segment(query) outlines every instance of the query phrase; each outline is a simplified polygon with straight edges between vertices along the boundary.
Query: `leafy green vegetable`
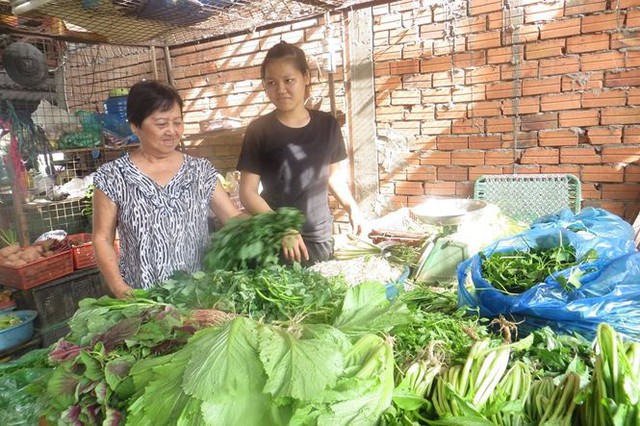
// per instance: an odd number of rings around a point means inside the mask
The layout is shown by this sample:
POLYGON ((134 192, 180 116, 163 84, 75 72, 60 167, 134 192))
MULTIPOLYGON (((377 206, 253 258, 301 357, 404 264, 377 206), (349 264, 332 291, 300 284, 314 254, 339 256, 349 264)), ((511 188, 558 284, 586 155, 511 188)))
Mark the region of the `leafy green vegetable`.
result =
POLYGON ((232 271, 247 269, 261 268, 272 265, 278 264, 282 238, 291 230, 298 231, 304 222, 304 217, 299 210, 292 208, 281 208, 273 212, 257 214, 249 218, 235 219, 230 220, 218 231, 211 234, 210 246, 204 256, 203 263, 205 271, 225 270, 232 271))

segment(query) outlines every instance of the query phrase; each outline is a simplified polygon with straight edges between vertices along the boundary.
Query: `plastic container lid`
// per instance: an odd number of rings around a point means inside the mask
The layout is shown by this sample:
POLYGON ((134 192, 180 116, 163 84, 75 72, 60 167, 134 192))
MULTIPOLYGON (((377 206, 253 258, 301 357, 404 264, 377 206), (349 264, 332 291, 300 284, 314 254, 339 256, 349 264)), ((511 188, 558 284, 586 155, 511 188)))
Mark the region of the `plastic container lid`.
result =
POLYGON ((108 95, 109 93, 109 97, 118 97, 127 96, 129 92, 129 89, 127 88, 115 88, 117 89, 113 89, 109 90, 108 95))

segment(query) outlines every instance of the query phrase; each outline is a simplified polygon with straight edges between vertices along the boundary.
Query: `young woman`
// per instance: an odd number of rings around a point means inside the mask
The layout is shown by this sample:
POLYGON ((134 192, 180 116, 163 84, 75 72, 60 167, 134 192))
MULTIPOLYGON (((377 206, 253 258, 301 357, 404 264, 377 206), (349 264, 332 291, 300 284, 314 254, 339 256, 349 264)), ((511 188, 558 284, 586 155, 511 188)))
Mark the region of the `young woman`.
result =
POLYGON ((133 132, 140 141, 140 147, 131 153, 100 167, 94 176, 93 221, 93 244, 98 265, 114 297, 125 297, 132 288, 146 288, 167 279, 177 270, 193 272, 201 269, 201 256, 209 241, 208 218, 210 208, 223 223, 241 213, 233 204, 216 178, 216 170, 208 160, 189 156, 176 150, 184 130, 181 98, 175 89, 157 81, 143 81, 132 86, 127 99, 127 116, 133 132), (116 228, 119 234, 121 252, 119 260, 114 247, 116 228))
POLYGON ((240 190, 240 199, 244 207, 252 214, 268 211, 282 207, 296 207, 304 213, 305 219, 301 233, 286 237, 283 241, 283 254, 286 260, 309 264, 329 259, 333 253, 332 226, 333 222, 328 202, 329 189, 347 212, 354 232, 360 234, 362 230, 360 211, 350 192, 346 164, 347 155, 338 122, 333 116, 325 112, 306 109, 305 101, 310 75, 305 53, 298 47, 283 41, 273 47, 268 51, 260 70, 265 91, 275 110, 255 120, 249 125, 245 134, 237 169, 241 171, 240 190), (263 185, 263 192, 259 192, 259 183, 263 185))

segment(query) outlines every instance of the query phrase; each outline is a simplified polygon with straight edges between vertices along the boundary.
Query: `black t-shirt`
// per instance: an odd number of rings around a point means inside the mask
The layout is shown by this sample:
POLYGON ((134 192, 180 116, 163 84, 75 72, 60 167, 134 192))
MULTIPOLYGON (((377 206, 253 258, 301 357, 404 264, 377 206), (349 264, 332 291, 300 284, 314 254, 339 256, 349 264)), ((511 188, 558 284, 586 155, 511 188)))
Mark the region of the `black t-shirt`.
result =
POLYGON ((253 121, 246 130, 237 169, 254 173, 260 176, 263 189, 261 195, 273 210, 282 207, 295 207, 301 210, 305 216, 305 222, 302 229, 302 236, 306 241, 317 242, 329 241, 332 234, 332 218, 328 203, 328 187, 329 165, 347 158, 343 139, 337 120, 328 113, 310 109, 310 122, 302 128, 290 128, 281 123, 272 112, 253 121))

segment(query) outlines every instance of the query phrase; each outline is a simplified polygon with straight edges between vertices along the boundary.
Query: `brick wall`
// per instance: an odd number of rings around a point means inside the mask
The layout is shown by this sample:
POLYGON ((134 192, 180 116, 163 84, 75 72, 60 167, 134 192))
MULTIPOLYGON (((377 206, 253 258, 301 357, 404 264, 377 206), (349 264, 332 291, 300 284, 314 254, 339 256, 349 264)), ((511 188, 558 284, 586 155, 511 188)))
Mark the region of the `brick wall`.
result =
POLYGON ((384 172, 383 193, 393 195, 396 204, 413 205, 428 196, 471 197, 475 178, 483 174, 524 173, 573 173, 582 181, 584 205, 601 207, 632 220, 640 207, 640 87, 640 0, 613 2, 602 0, 566 0, 550 1, 454 0, 449 2, 425 2, 401 1, 375 7, 375 57, 376 79, 385 84, 376 84, 377 127, 396 131, 414 142, 406 156, 406 166, 384 172), (427 177, 416 181, 411 176, 427 177))
MULTIPOLYGON (((598 206, 632 220, 640 208, 640 5, 640 0, 548 0, 453 0, 446 2, 425 0, 421 1, 399 1, 374 6, 374 58, 377 131, 395 132, 408 140, 402 160, 389 169, 380 167, 380 193, 398 207, 417 204, 427 196, 471 197, 475 178, 484 174, 523 173, 573 173, 582 181, 583 206, 598 206)), ((259 81, 259 66, 268 48, 281 39, 296 43, 308 53, 313 71, 313 95, 323 100, 321 110, 329 109, 327 74, 322 69, 324 59, 322 42, 326 37, 323 19, 319 18, 189 46, 171 48, 173 78, 185 101, 187 133, 198 133, 200 122, 223 116, 240 118, 245 123, 271 109, 259 81)), ((226 146, 212 145, 210 155, 215 164, 217 154, 226 156, 226 163, 218 167, 231 167, 241 141, 237 137, 226 146)), ((340 61, 336 75, 337 109, 347 112, 343 71, 340 61)), ((342 17, 337 15, 331 18, 339 28, 342 17)), ((149 75, 148 62, 140 74, 149 75)))

